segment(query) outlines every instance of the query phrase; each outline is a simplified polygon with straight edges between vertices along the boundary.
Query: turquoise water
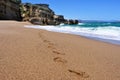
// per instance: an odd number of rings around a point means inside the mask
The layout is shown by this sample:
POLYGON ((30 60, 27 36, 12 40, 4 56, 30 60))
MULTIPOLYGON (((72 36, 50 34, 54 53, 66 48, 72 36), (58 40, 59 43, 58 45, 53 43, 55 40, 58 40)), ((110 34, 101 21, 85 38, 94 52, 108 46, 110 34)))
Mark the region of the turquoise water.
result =
POLYGON ((88 27, 107 27, 111 26, 120 27, 120 22, 89 22, 85 23, 79 26, 88 27))
POLYGON ((77 27, 75 26, 79 27, 77 26, 82 27, 92 27, 96 28, 97 27, 110 27, 108 26, 120 27, 120 22, 87 22, 83 23, 80 23, 76 25, 65 25, 65 24, 61 26, 72 26, 77 27))
POLYGON ((88 22, 84 23, 80 23, 77 25, 67 25, 63 24, 56 26, 38 26, 40 25, 32 26, 25 26, 31 28, 42 29, 50 31, 65 33, 70 34, 78 35, 93 39, 102 41, 107 42, 114 44, 119 44, 120 46, 120 22, 88 22))

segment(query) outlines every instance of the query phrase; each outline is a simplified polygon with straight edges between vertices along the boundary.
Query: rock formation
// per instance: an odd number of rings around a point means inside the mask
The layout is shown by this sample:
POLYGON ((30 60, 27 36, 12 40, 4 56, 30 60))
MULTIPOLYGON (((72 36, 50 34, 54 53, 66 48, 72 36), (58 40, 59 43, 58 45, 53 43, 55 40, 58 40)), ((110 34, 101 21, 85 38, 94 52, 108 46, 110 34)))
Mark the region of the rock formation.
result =
POLYGON ((4 19, 17 20, 28 21, 34 24, 45 25, 58 25, 62 23, 69 24, 78 24, 78 21, 76 20, 68 20, 64 19, 64 16, 62 15, 56 15, 54 11, 51 9, 50 9, 48 4, 37 4, 25 3, 21 3, 21 0, 0 0, 0 19, 4 19))
POLYGON ((22 4, 20 8, 21 10, 21 15, 23 19, 23 21, 29 21, 34 24, 47 25, 56 25, 61 23, 65 21, 64 17, 61 15, 55 15, 54 11, 51 9, 50 9, 48 4, 36 4, 24 3, 26 4, 22 4))
POLYGON ((64 23, 67 24, 72 25, 77 24, 80 22, 78 20, 74 20, 70 19, 71 20, 68 20, 64 23))
POLYGON ((20 20, 21 19, 20 14, 19 6, 21 2, 21 0, 0 0, 0 19, 3 20, 20 20))

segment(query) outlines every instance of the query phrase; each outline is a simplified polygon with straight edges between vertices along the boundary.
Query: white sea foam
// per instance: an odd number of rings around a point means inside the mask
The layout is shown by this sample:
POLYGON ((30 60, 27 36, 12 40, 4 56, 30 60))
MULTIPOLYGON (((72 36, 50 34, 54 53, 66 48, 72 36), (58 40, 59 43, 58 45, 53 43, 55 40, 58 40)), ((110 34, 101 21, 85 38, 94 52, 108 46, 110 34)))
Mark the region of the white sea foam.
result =
POLYGON ((85 23, 78 23, 78 25, 83 25, 85 23))
POLYGON ((66 24, 62 23, 60 25, 62 26, 66 24))
POLYGON ((79 27, 65 26, 60 26, 62 25, 58 26, 39 26, 35 25, 37 26, 26 26, 24 27, 31 28, 42 29, 50 31, 59 32, 64 33, 68 33, 78 35, 85 36, 90 38, 94 38, 105 39, 108 41, 112 41, 112 43, 115 43, 113 41, 115 41, 120 42, 120 27, 111 26, 107 27, 95 27, 97 28, 90 27, 92 28, 88 27, 90 28, 86 27, 88 28, 77 26, 79 27))

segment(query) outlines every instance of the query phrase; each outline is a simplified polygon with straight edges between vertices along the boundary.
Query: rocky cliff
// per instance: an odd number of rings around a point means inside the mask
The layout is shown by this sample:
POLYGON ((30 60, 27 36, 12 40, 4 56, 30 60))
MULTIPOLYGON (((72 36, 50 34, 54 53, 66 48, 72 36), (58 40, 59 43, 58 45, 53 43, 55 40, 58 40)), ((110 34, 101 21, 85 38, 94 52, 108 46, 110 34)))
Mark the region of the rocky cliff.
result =
POLYGON ((52 9, 50 9, 48 4, 36 4, 24 3, 26 4, 21 4, 20 11, 21 9, 21 15, 23 19, 23 21, 29 21, 35 24, 46 25, 54 25, 59 24, 65 21, 64 17, 61 15, 56 15, 52 9))
POLYGON ((21 0, 0 0, 0 19, 3 20, 21 20, 20 11, 19 6, 21 2, 21 0))
POLYGON ((25 3, 21 3, 21 0, 0 0, 0 19, 15 20, 29 21, 30 22, 34 24, 45 25, 58 25, 62 23, 69 24, 78 24, 78 21, 76 20, 68 20, 64 19, 64 16, 62 15, 56 15, 54 11, 50 8, 48 4, 37 4, 25 3))

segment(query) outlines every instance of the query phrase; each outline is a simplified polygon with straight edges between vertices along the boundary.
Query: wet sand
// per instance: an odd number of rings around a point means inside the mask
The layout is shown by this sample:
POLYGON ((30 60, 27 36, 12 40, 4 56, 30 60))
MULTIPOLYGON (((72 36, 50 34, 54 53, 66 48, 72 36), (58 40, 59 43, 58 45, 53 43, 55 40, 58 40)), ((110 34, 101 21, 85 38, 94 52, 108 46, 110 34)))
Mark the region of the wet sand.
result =
POLYGON ((89 39, 83 37, 66 34, 60 33, 50 32, 42 30, 32 29, 23 27, 25 26, 23 25, 30 25, 32 24, 26 22, 6 21, 0 21, 0 80, 120 80, 120 46, 106 43, 89 39))

